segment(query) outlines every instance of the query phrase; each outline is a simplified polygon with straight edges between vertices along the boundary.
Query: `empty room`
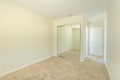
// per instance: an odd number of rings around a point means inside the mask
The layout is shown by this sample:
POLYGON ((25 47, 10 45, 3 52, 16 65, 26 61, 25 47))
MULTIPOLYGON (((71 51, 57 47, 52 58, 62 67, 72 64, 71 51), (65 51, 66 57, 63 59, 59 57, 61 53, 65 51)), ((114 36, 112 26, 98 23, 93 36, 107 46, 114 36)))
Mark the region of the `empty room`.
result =
POLYGON ((120 30, 120 4, 120 0, 0 0, 0 80, 120 80, 120 30))

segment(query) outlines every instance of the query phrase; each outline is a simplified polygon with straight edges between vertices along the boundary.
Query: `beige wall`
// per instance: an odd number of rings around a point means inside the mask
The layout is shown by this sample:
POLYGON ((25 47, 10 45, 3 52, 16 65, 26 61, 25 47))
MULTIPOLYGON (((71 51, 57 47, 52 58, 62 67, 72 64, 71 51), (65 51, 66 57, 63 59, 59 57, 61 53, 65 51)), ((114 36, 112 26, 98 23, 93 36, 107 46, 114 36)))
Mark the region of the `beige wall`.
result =
POLYGON ((61 26, 63 27, 58 27, 58 53, 62 53, 72 49, 72 28, 68 26, 69 27, 65 26, 61 26))
POLYGON ((120 0, 110 0, 109 4, 108 15, 108 31, 107 46, 107 62, 108 68, 110 72, 112 79, 113 80, 120 80, 120 0))
POLYGON ((75 49, 80 49, 80 28, 72 28, 72 34, 73 38, 72 36, 73 43, 72 48, 75 49))
POLYGON ((52 52, 53 30, 52 26, 53 26, 52 20, 46 17, 37 15, 37 14, 31 12, 14 4, 9 3, 11 2, 7 2, 4 0, 0 0, 0 75, 2 75, 2 74, 17 68, 35 61, 38 60, 51 56, 52 56, 52 52))

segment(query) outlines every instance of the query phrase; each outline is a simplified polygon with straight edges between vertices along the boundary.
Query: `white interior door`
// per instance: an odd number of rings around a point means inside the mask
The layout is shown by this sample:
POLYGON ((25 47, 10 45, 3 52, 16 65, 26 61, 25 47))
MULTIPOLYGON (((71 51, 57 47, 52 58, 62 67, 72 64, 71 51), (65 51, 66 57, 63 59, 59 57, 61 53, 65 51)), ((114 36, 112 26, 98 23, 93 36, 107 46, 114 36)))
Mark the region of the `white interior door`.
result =
POLYGON ((103 43, 104 39, 104 33, 103 35, 104 31, 102 26, 91 26, 93 27, 89 27, 89 54, 94 55, 98 55, 102 56, 103 55, 103 51, 104 47, 103 48, 104 45, 104 41, 103 43))

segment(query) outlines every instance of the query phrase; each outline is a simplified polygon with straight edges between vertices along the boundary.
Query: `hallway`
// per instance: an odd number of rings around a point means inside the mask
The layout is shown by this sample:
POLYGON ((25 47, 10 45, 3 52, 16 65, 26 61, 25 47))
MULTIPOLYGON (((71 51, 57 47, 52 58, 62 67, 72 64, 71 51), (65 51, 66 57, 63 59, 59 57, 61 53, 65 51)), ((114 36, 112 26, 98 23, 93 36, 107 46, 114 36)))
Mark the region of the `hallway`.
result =
POLYGON ((0 79, 1 80, 109 80, 109 78, 104 64, 102 63, 100 63, 88 58, 82 63, 83 62, 79 62, 79 55, 78 51, 80 50, 71 50, 67 52, 62 54, 58 57, 52 57, 43 61, 40 62, 32 65, 26 68, 22 69, 18 71, 8 75, 1 78, 0 79))

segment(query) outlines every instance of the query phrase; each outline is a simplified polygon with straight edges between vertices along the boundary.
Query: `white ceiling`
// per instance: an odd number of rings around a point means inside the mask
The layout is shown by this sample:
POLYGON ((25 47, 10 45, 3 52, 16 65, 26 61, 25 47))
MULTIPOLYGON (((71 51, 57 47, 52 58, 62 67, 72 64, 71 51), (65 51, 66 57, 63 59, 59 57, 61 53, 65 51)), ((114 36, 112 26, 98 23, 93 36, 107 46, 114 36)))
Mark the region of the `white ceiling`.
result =
POLYGON ((54 19, 57 19, 70 16, 72 15, 85 14, 85 15, 90 16, 96 15, 104 12, 106 8, 107 2, 107 0, 11 0, 11 1, 20 5, 24 7, 25 8, 29 9, 38 13, 43 14, 50 17, 54 19))

